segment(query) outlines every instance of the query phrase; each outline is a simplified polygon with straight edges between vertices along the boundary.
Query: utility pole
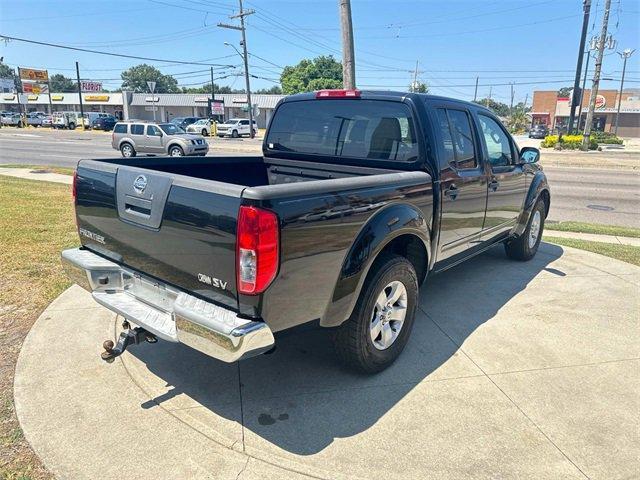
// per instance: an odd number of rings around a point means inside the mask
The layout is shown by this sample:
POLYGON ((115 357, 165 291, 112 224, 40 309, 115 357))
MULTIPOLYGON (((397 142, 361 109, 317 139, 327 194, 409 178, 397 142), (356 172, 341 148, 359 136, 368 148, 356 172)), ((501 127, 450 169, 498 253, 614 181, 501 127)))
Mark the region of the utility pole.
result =
POLYGON ((590 14, 591 4, 591 0, 583 0, 583 22, 580 42, 579 47, 579 51, 574 82, 573 92, 570 109, 569 128, 569 135, 574 131, 575 113, 578 102, 581 103, 582 91, 578 94, 579 85, 582 68, 583 57, 590 14))
POLYGON ((230 16, 231 19, 240 18, 240 26, 218 23, 218 27, 240 30, 242 34, 242 40, 243 54, 239 55, 243 58, 244 64, 247 101, 248 106, 250 133, 250 138, 254 139, 253 112, 253 105, 251 101, 250 80, 246 39, 245 17, 254 13, 255 13, 255 10, 243 10, 242 0, 239 0, 239 14, 230 16))
POLYGON ((345 89, 355 89, 356 82, 355 73, 355 63, 354 44, 352 20, 350 0, 338 0, 340 13, 342 38, 343 68, 343 85, 345 89))
POLYGON ((514 93, 514 88, 513 81, 510 86, 511 90, 510 102, 510 106, 509 115, 511 116, 513 115, 513 111, 514 93))
POLYGON ((619 118, 620 114, 622 97, 623 91, 624 80, 625 76, 627 59, 634 53, 635 49, 626 49, 622 52, 618 52, 621 57, 622 57, 624 61, 619 94, 618 102, 618 106, 617 110, 615 123, 614 134, 617 136, 619 118))
POLYGON ((415 93, 417 91, 418 83, 417 85, 418 67, 418 60, 416 60, 416 65, 414 73, 414 77, 411 91, 415 93))
POLYGON ((523 109, 526 113, 526 111, 528 100, 528 92, 525 97, 524 106, 523 105, 523 109))
POLYGON ((22 81, 21 76, 20 68, 19 67, 15 69, 17 71, 16 75, 20 86, 17 97, 18 97, 18 102, 21 116, 20 121, 22 125, 26 127, 26 105, 23 105, 21 101, 24 95, 24 89, 22 81))
POLYGON ((77 84, 79 99, 81 117, 80 122, 83 130, 85 129, 84 122, 84 110, 82 97, 81 84, 79 69, 79 64, 76 60, 75 65, 76 63, 77 83, 77 84))
POLYGON ((607 33, 608 23, 610 11, 611 0, 605 0, 605 8, 603 16, 601 33, 598 42, 598 50, 596 59, 595 68, 591 91, 591 95, 589 107, 587 114, 586 122, 583 135, 582 150, 588 150, 592 124, 595 108, 599 85, 601 69, 607 33))
POLYGON ((473 100, 475 102, 477 98, 478 84, 479 78, 477 75, 475 83, 474 97, 473 100))
POLYGON ((490 85, 489 95, 488 96, 486 100, 485 98, 485 105, 488 109, 489 107, 489 102, 491 101, 492 93, 492 85, 490 85))
POLYGON ((212 101, 215 100, 215 94, 214 77, 213 68, 212 66, 210 70, 211 80, 211 91, 212 101))
POLYGON ((580 124, 583 107, 582 107, 584 100, 584 94, 586 86, 587 77, 588 73, 589 63, 591 56, 591 49, 586 52, 587 54, 587 58, 585 68, 584 76, 582 86, 581 88, 580 101, 577 117, 578 131, 580 128, 580 124))

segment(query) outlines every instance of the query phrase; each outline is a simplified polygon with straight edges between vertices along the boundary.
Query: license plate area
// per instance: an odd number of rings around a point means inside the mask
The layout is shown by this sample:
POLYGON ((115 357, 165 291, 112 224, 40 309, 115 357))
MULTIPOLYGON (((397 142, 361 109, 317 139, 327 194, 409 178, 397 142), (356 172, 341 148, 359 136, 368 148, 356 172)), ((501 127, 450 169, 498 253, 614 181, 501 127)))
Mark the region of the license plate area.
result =
POLYGON ((178 292, 168 288, 162 283, 152 279, 144 277, 138 274, 125 274, 125 292, 139 300, 144 302, 158 309, 168 312, 173 311, 173 304, 177 296, 178 292))

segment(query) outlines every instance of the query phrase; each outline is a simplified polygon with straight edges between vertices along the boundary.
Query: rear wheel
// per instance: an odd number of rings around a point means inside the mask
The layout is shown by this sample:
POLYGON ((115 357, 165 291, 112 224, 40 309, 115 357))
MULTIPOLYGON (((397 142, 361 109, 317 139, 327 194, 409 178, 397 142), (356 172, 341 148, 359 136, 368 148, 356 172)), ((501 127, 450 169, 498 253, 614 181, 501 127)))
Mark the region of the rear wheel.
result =
POLYGON ((123 143, 120 148, 121 153, 123 157, 127 158, 136 156, 136 154, 135 150, 131 144, 127 143, 123 143))
POLYGON ((207 130, 203 128, 201 132, 202 136, 208 136, 207 130))
POLYGON ((175 145, 169 148, 169 155, 173 157, 179 157, 184 156, 184 152, 182 148, 179 146, 175 145))
POLYGON ((351 317, 340 326, 335 334, 334 341, 337 354, 341 361, 350 367, 365 373, 375 373, 383 370, 393 363, 403 350, 409 338, 414 321, 418 290, 417 276, 412 265, 406 258, 396 255, 388 255, 377 260, 364 285, 351 317))
POLYGON ((546 213, 546 206, 544 198, 539 198, 530 216, 527 226, 521 235, 505 243, 505 250, 508 257, 515 260, 523 261, 527 261, 534 257, 539 247, 543 232, 546 213))
POLYGON ((68 128, 71 130, 75 130, 76 126, 76 124, 72 122, 70 124, 69 122, 68 128))
POLYGON ((239 136, 238 132, 237 130, 233 130, 231 135, 233 139, 234 138, 238 138, 239 136))

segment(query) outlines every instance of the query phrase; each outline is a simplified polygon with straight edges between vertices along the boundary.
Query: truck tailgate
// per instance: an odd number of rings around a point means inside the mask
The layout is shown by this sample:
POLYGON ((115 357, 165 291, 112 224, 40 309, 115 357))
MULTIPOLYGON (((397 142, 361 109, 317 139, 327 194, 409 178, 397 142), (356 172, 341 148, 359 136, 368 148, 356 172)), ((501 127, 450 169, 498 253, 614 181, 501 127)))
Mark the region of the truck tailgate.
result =
POLYGON ((118 263, 210 299, 234 309, 238 309, 235 275, 236 224, 243 186, 205 180, 147 169, 85 160, 78 164, 76 188, 76 214, 81 241, 84 246, 118 263))

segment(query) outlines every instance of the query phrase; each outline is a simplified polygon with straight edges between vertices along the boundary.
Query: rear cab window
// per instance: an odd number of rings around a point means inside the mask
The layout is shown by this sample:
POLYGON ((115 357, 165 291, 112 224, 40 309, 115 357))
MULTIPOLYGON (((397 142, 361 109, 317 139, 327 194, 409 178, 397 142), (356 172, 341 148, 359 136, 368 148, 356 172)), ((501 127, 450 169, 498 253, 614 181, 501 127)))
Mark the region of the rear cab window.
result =
POLYGON ((416 129, 410 108, 405 103, 381 100, 353 99, 333 99, 327 100, 285 102, 278 109, 272 120, 266 142, 268 149, 277 152, 285 152, 332 157, 341 157, 402 162, 412 162, 417 160, 419 152, 416 129))
POLYGON ((113 130, 114 133, 122 134, 126 134, 127 132, 127 124, 116 124, 113 130))

